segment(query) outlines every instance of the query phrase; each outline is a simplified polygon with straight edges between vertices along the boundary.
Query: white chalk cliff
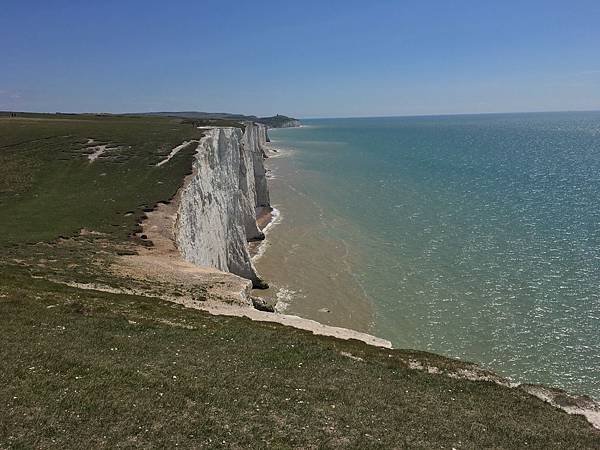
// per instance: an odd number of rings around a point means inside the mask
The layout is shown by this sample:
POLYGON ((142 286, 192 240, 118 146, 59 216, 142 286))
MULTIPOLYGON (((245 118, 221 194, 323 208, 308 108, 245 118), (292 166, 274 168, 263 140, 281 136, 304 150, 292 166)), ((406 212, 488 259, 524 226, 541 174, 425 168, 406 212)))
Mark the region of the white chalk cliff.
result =
POLYGON ((291 119, 289 120, 284 122, 280 124, 279 123, 279 128, 286 128, 299 127, 301 126, 301 122, 299 120, 295 119, 291 119))
POLYGON ((256 221, 256 212, 265 207, 270 207, 267 183, 263 161, 266 155, 264 145, 267 140, 266 127, 260 124, 245 123, 245 130, 233 127, 222 127, 206 130, 198 145, 193 166, 193 173, 181 193, 175 231, 176 243, 184 259, 198 265, 212 267, 252 280, 254 287, 267 287, 257 273, 248 250, 247 242, 265 238, 256 221))

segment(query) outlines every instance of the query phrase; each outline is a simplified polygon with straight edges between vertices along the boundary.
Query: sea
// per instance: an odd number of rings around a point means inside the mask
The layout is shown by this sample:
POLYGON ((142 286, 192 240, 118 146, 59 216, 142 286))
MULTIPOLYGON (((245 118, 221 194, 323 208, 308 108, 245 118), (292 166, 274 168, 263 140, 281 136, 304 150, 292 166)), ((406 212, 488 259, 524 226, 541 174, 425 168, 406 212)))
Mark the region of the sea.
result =
POLYGON ((256 266, 272 287, 262 295, 277 296, 281 310, 330 324, 358 329, 391 340, 395 347, 423 350, 474 362, 516 382, 542 383, 600 399, 600 112, 563 112, 303 120, 300 128, 270 130, 271 145, 276 151, 268 161, 271 199, 278 212, 256 266))

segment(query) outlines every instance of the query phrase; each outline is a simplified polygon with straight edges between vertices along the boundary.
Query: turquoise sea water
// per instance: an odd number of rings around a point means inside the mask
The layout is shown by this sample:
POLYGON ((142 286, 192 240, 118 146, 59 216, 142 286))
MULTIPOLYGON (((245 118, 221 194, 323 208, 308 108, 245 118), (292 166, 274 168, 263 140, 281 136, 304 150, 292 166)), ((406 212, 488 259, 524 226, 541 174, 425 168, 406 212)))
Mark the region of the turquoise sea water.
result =
POLYGON ((389 339, 398 347, 423 349, 476 362, 516 380, 545 383, 600 398, 600 112, 307 120, 303 128, 271 131, 274 144, 293 149, 289 163, 297 173, 311 174, 302 190, 336 219, 327 229, 332 237, 348 243, 359 255, 351 260, 353 274, 372 301, 375 312, 374 333, 389 339))

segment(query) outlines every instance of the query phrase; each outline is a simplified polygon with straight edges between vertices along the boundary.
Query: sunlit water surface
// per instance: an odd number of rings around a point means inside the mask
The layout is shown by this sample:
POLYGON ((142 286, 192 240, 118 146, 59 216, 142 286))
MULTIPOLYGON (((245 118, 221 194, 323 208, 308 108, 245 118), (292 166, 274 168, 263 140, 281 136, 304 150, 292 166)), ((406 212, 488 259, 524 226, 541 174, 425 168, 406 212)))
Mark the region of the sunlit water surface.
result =
MULTIPOLYGON (((304 121, 305 128, 270 131, 275 146, 291 149, 287 163, 293 170, 296 186, 332 218, 325 228, 332 239, 348 244, 357 254, 351 261, 352 274, 374 305, 374 333, 392 340, 395 346, 422 349, 474 361, 519 381, 545 383, 600 397, 600 113, 523 114, 319 120, 304 121)), ((317 267, 321 258, 311 260, 317 267)))

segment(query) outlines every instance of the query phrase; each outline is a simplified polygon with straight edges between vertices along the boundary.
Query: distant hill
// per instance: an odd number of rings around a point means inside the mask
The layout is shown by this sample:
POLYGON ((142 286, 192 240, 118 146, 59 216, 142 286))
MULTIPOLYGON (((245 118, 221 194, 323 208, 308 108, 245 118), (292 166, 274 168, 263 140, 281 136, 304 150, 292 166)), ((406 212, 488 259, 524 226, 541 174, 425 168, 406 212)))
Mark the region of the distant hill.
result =
POLYGON ((292 118, 282 115, 274 115, 276 116, 257 118, 256 122, 262 123, 272 128, 278 128, 297 127, 301 125, 300 120, 292 118))
POLYGON ((144 116, 177 117, 191 119, 221 119, 241 121, 250 121, 262 123, 272 128, 280 128, 300 126, 300 121, 297 119, 283 115, 278 114, 274 116, 264 117, 260 117, 252 115, 247 115, 227 113, 215 113, 192 111, 179 111, 177 112, 158 112, 138 113, 128 114, 126 115, 144 116))

